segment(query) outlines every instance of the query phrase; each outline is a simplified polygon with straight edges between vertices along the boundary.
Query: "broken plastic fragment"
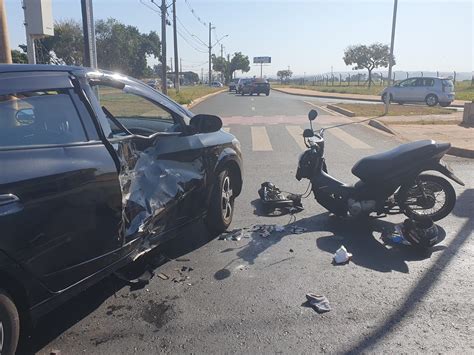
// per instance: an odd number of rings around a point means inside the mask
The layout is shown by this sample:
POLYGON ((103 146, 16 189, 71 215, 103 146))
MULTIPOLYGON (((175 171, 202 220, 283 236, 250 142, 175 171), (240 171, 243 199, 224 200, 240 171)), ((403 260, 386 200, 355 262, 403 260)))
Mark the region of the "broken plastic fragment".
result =
POLYGON ((342 264, 346 263, 351 259, 352 255, 352 254, 347 252, 347 249, 343 246, 341 246, 336 252, 334 255, 333 259, 336 265, 337 264, 342 264))
POLYGON ((328 299, 324 296, 322 295, 318 295, 314 293, 309 293, 305 295, 309 303, 318 313, 322 313, 329 312, 331 309, 328 299))

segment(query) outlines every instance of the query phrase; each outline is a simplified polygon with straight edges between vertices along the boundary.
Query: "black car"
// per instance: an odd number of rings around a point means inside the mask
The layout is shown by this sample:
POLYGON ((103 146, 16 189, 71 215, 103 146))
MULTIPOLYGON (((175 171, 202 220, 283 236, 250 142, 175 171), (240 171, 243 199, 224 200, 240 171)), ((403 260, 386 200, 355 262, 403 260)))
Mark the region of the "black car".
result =
POLYGON ((0 65, 0 317, 0 354, 15 352, 21 322, 36 319, 75 294, 161 244, 181 227, 203 218, 212 234, 223 232, 232 222, 234 202, 242 187, 240 142, 232 135, 221 130, 222 122, 218 116, 196 115, 143 83, 123 75, 76 67, 40 65, 0 65))
POLYGON ((237 84, 238 86, 239 79, 233 79, 229 82, 228 87, 229 85, 229 92, 236 91, 237 91, 237 84))
POLYGON ((270 91, 270 85, 268 81, 264 79, 258 79, 254 78, 244 82, 239 92, 242 96, 246 94, 250 95, 257 94, 257 95, 264 94, 269 97, 270 91))

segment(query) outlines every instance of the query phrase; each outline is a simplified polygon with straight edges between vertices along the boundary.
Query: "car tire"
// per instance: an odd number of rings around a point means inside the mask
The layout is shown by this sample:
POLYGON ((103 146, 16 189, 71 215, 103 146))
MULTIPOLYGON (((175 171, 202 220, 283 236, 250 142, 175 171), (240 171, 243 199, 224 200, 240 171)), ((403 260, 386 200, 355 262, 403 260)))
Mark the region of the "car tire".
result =
POLYGON ((230 171, 224 168, 218 175, 212 190, 208 212, 205 222, 209 231, 214 234, 217 235, 225 231, 230 225, 232 221, 234 208, 234 203, 235 197, 232 190, 234 178, 230 171))
POLYGON ((270 93, 268 92, 266 92, 266 96, 269 96, 270 93))
POLYGON ((260 96, 260 92, 256 94, 258 95, 256 96, 260 96))
POLYGON ((400 104, 398 105, 404 105, 404 102, 400 101, 396 103, 400 104))
POLYGON ((244 92, 242 90, 240 94, 242 95, 240 96, 244 96, 244 92))
POLYGON ((0 354, 5 355, 15 354, 18 342, 20 329, 20 324, 19 315, 16 307, 14 303, 7 293, 0 289, 0 354))
POLYGON ((430 94, 426 96, 425 101, 426 104, 431 107, 436 106, 438 104, 438 100, 437 96, 433 94, 430 94))
MULTIPOLYGON (((386 100, 386 96, 389 94, 385 93, 384 93, 381 98, 381 99, 384 104, 386 100)), ((393 98, 391 94, 389 96, 389 102, 390 104, 393 100, 393 98)))
POLYGON ((447 107, 451 105, 451 102, 441 102, 438 104, 442 107, 447 107))

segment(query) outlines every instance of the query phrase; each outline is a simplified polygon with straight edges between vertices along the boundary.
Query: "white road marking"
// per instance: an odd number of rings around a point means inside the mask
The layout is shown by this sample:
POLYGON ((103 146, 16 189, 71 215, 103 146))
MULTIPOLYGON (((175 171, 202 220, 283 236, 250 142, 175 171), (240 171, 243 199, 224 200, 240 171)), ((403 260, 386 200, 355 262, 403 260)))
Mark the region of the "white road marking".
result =
POLYGON ((224 127, 221 129, 228 133, 230 132, 230 127, 224 127))
POLYGON ((303 129, 299 126, 286 126, 286 128, 289 133, 300 147, 302 150, 306 150, 307 148, 304 143, 303 136, 302 138, 303 129))
POLYGON ((333 128, 327 131, 351 147, 355 149, 372 149, 372 146, 371 146, 360 140, 351 135, 343 130, 339 128, 333 128))
POLYGON ((341 116, 346 117, 346 116, 340 113, 329 109, 319 105, 317 105, 311 102, 307 101, 303 101, 303 102, 326 112, 331 114, 332 115, 341 116))
POLYGON ((263 126, 253 126, 251 127, 252 149, 254 151, 272 151, 273 149, 268 135, 265 127, 263 126))

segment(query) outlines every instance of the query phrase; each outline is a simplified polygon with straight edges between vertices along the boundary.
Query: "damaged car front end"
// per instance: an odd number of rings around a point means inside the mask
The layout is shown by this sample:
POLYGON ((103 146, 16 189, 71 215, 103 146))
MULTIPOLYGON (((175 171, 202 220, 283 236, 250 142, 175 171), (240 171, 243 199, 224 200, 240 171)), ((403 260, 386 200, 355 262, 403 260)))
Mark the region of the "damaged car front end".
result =
MULTIPOLYGON (((222 130, 222 122, 218 116, 196 115, 143 83, 123 75, 75 67, 40 65, 0 65, 0 159, 3 165, 0 180, 0 224, 2 231, 0 242, 0 309, 4 299, 34 319, 51 310, 73 295, 161 244, 185 225, 203 219, 211 234, 221 233, 232 221, 234 199, 239 195, 242 187, 242 158, 239 143, 234 136, 222 130)), ((0 319, 6 337, 13 335, 11 318, 0 319)))

